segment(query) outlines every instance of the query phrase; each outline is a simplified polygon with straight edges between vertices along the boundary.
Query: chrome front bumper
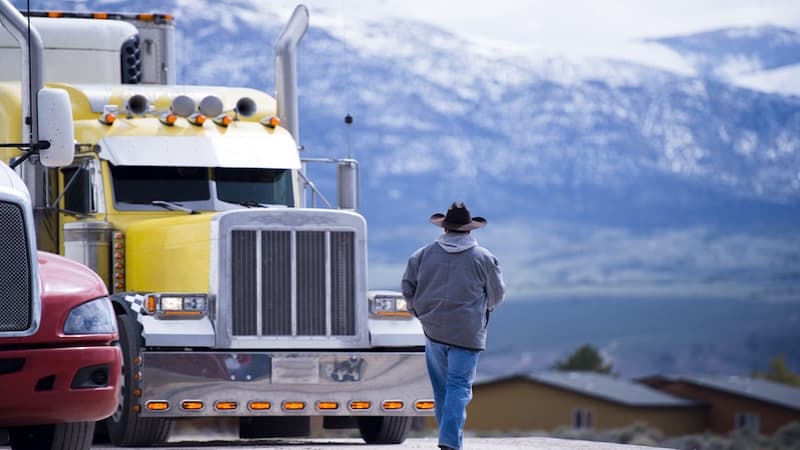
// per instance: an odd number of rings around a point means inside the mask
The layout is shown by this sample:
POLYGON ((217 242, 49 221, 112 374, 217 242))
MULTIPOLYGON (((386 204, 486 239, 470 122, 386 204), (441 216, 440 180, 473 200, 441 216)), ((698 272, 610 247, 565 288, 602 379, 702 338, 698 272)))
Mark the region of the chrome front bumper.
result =
POLYGON ((330 415, 415 416, 432 415, 433 396, 426 370, 424 352, 388 353, 311 352, 289 353, 243 352, 161 352, 147 351, 142 353, 142 380, 141 415, 153 417, 242 416, 275 415, 330 415))

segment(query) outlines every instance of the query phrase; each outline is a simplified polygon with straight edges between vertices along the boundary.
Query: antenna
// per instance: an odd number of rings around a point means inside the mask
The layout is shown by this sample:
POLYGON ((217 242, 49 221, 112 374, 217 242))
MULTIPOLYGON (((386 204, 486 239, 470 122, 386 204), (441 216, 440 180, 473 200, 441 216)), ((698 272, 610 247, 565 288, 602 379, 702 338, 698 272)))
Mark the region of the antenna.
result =
POLYGON ((352 149, 351 142, 351 127, 353 122, 353 118, 348 112, 344 119, 346 126, 347 153, 348 154, 347 158, 350 159, 352 158, 352 154, 351 149, 352 149))
POLYGON ((344 121, 346 125, 346 134, 347 156, 348 159, 352 158, 351 126, 353 122, 353 118, 350 113, 350 106, 352 95, 352 80, 350 63, 349 58, 349 51, 347 43, 347 31, 348 29, 345 23, 344 6, 343 1, 340 1, 340 11, 342 11, 340 17, 342 22, 343 36, 341 40, 343 49, 345 72, 344 76, 345 94, 345 105, 346 115, 344 121))

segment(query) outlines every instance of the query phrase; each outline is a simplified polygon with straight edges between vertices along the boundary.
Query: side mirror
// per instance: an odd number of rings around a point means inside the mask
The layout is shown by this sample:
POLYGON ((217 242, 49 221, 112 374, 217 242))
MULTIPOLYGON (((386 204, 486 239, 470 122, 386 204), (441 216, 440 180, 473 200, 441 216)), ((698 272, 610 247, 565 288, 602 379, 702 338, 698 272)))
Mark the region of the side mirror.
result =
POLYGON ((337 183, 338 205, 339 209, 357 210, 358 206, 358 162, 353 159, 343 159, 338 161, 337 170, 337 183))
POLYGON ((72 163, 75 150, 73 125, 70 99, 66 91, 61 89, 43 88, 39 91, 37 98, 38 116, 38 132, 40 141, 47 141, 51 144, 49 148, 40 150, 39 157, 42 164, 47 167, 58 167, 67 165, 72 163))

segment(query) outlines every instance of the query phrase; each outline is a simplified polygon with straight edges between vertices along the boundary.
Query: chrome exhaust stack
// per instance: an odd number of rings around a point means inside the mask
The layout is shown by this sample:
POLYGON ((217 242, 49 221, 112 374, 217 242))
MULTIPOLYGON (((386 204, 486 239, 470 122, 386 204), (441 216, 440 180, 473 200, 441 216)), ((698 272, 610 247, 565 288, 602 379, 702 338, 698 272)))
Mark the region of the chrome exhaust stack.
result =
POLYGON ((296 51, 298 43, 305 33, 309 24, 309 13, 307 7, 303 5, 298 5, 280 35, 275 45, 276 89, 277 111, 282 124, 291 134, 300 148, 297 89, 297 70, 296 51))

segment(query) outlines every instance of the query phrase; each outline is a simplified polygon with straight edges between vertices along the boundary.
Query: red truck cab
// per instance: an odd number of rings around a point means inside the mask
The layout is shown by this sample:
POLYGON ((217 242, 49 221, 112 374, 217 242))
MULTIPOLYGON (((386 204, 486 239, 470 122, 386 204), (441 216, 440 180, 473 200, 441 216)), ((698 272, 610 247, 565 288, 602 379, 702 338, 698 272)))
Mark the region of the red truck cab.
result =
POLYGON ((85 266, 50 253, 36 252, 32 210, 23 184, 7 166, 0 164, 0 429, 7 429, 12 449, 88 449, 91 444, 95 422, 113 414, 117 409, 120 388, 121 360, 115 316, 104 284, 99 276, 85 266))

